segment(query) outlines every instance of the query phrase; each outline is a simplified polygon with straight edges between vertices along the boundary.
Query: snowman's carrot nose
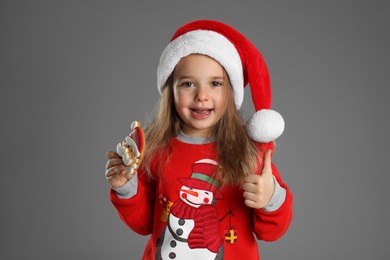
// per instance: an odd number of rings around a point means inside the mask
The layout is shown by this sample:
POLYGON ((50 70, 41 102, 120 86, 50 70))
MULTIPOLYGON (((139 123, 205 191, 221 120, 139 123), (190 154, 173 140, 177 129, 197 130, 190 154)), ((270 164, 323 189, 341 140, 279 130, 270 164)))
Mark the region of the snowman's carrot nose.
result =
POLYGON ((183 190, 182 188, 181 192, 182 191, 193 196, 198 197, 198 192, 190 190, 183 190))

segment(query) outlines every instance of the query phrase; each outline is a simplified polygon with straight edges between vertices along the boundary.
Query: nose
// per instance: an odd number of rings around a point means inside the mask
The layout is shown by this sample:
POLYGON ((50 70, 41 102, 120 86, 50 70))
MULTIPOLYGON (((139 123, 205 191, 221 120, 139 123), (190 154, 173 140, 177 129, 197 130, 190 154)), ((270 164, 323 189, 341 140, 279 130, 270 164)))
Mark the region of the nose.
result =
POLYGON ((198 192, 193 191, 189 190, 181 190, 181 191, 196 197, 198 197, 198 192))
POLYGON ((196 101, 199 102, 207 101, 208 99, 208 92, 207 88, 203 86, 199 86, 197 89, 196 95, 195 98, 196 101))

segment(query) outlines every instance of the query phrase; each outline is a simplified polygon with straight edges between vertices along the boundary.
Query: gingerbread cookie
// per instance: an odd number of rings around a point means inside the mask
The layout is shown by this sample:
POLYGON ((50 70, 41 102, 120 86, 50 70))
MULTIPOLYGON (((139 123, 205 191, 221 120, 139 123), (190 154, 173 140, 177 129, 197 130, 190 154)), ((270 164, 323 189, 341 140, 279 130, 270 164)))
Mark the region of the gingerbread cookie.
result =
POLYGON ((145 140, 144 133, 141 127, 140 121, 133 121, 131 125, 131 130, 132 130, 128 136, 126 136, 125 140, 117 144, 116 150, 118 154, 122 157, 122 160, 126 167, 127 172, 131 175, 135 174, 141 162, 145 147, 145 140))

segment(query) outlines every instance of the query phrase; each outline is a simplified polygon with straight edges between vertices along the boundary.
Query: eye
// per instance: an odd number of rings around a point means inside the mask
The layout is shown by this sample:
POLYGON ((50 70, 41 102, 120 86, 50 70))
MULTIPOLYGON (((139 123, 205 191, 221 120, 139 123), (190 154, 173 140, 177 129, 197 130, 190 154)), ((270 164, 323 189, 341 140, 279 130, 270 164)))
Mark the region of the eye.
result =
POLYGON ((196 85, 194 83, 189 81, 186 81, 182 83, 181 86, 186 87, 191 87, 196 85))
POLYGON ((211 84, 213 86, 222 86, 223 84, 223 82, 221 81, 212 81, 211 84))

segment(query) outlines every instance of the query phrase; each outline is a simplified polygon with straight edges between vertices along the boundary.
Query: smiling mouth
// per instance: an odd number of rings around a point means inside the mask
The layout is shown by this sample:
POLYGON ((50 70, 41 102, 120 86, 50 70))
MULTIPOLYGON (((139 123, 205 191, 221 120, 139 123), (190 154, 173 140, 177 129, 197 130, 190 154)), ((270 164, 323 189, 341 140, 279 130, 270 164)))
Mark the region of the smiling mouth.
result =
POLYGON ((190 110, 193 110, 191 111, 197 114, 202 115, 210 113, 213 109, 205 108, 200 108, 198 109, 194 108, 190 110))
POLYGON ((202 205, 205 203, 196 203, 189 201, 191 200, 185 199, 188 203, 195 205, 202 205))
POLYGON ((206 109, 200 108, 202 109, 198 109, 194 108, 196 109, 191 109, 191 113, 194 118, 199 119, 204 119, 208 117, 214 109, 206 109))

